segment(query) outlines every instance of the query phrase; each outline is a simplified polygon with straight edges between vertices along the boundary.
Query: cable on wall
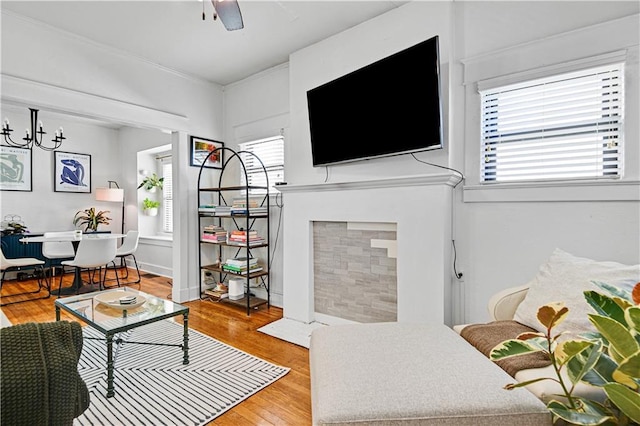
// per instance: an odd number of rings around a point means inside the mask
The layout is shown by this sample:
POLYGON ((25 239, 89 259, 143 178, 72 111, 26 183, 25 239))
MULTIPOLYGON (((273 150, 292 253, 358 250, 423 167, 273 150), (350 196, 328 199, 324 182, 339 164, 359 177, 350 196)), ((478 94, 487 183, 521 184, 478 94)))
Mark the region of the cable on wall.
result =
POLYGON ((411 155, 416 161, 432 166, 452 171, 460 176, 460 180, 453 186, 454 189, 463 181, 465 177, 464 177, 463 173, 456 169, 436 164, 421 160, 416 157, 414 153, 411 153, 411 155))
POLYGON ((284 205, 282 201, 278 202, 278 198, 282 197, 282 193, 277 193, 275 199, 275 205, 280 209, 279 213, 278 224, 275 238, 273 246, 273 252, 270 258, 270 263, 268 266, 269 270, 272 270, 271 266, 275 257, 277 248, 278 239, 280 231, 281 226, 282 216, 284 205))
POLYGON ((457 279, 461 279, 463 277, 463 273, 457 271, 456 263, 457 261, 457 252, 454 239, 452 239, 452 244, 454 256, 453 261, 453 267, 454 273, 457 279))

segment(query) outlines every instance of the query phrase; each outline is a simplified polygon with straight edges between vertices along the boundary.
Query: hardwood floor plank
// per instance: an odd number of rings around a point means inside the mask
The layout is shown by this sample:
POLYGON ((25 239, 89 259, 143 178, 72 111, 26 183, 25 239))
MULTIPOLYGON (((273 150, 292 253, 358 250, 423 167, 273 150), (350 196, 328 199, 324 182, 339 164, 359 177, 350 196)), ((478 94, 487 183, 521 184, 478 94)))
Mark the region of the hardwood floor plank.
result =
MULTIPOLYGON (((263 306, 252 312, 251 316, 247 316, 245 310, 227 304, 208 301, 192 301, 184 304, 190 308, 189 327, 248 353, 278 365, 291 368, 290 372, 279 380, 231 409, 207 425, 228 425, 239 426, 272 425, 311 425, 311 407, 308 350, 257 331, 261 327, 282 317, 282 309, 263 306)), ((48 322, 55 321, 54 295, 47 299, 23 302, 2 307, 2 311, 13 324, 29 322, 48 322)), ((139 290, 164 298, 171 298, 171 279, 143 273, 139 290)), ((15 281, 7 281, 3 283, 0 299, 2 303, 19 299, 22 295, 10 299, 9 294, 36 289, 37 285, 35 280, 21 282, 15 281)), ((63 280, 63 287, 72 285, 72 274, 66 274, 63 280)), ((62 319, 75 320, 71 316, 63 312, 62 319)), ((58 288, 58 276, 54 288, 58 288)), ((109 278, 113 277, 110 271, 109 278)))

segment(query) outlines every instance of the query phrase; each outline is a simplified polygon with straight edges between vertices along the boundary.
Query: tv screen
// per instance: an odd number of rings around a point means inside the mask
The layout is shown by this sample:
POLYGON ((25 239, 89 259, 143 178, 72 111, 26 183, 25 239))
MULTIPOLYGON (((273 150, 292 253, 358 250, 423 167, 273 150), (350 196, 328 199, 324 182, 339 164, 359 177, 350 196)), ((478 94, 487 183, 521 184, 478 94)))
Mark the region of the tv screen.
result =
POLYGON ((317 87, 307 91, 313 167, 440 148, 443 148, 439 69, 438 35, 427 40, 317 87))

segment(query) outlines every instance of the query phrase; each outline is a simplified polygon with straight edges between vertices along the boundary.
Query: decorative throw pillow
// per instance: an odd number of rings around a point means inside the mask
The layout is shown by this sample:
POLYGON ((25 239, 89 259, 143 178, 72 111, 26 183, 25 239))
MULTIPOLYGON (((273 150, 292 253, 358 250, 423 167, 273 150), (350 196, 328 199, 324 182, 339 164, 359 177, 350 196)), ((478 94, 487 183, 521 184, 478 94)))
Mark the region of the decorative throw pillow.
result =
POLYGON ((514 320, 542 332, 545 331, 536 316, 539 307, 552 302, 562 302, 570 309, 565 321, 555 328, 556 332, 567 331, 573 334, 579 334, 595 330, 587 315, 595 312, 587 303, 582 292, 586 290, 601 290, 591 282, 598 281, 630 290, 634 284, 640 281, 640 265, 626 265, 609 261, 598 261, 574 256, 557 248, 546 263, 541 266, 535 278, 531 281, 529 290, 524 300, 518 307, 514 316, 514 320))

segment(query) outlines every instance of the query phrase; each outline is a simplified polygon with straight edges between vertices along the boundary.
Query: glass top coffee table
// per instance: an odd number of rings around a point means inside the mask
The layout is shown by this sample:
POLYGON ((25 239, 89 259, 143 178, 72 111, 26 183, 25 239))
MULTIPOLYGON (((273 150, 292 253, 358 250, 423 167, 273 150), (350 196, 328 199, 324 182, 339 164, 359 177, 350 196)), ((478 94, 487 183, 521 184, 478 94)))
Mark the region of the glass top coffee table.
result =
POLYGON ((113 339, 116 334, 141 326, 180 315, 182 315, 184 330, 182 344, 167 345, 181 347, 183 352, 183 364, 189 364, 188 345, 188 322, 189 308, 174 302, 128 288, 123 287, 117 289, 83 294, 76 296, 58 299, 55 301, 56 321, 60 321, 60 313, 61 309, 67 312, 93 328, 104 334, 107 346, 107 398, 115 395, 113 380, 114 376, 113 342, 120 343, 119 339, 113 339), (131 297, 136 297, 135 302, 131 303, 131 297))

